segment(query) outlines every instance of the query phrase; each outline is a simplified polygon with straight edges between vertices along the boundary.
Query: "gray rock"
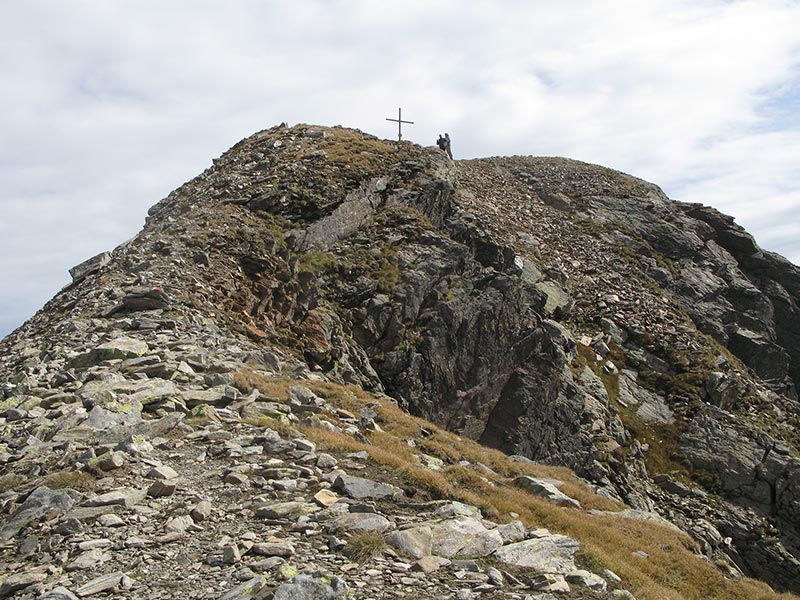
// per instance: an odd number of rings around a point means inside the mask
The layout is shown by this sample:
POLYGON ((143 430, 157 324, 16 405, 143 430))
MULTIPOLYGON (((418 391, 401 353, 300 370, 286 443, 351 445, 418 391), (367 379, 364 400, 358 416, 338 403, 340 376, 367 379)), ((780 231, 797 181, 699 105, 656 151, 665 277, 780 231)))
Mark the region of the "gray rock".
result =
POLYGON ((150 485, 147 491, 147 495, 154 498, 164 497, 173 495, 178 487, 175 482, 161 480, 157 480, 150 485))
POLYGON ((504 584, 504 578, 501 572, 497 569, 493 567, 489 567, 487 570, 487 574, 490 583, 498 587, 502 587, 504 584))
POLYGON ((128 311, 137 311, 167 309, 171 306, 169 297, 161 288, 155 287, 138 287, 129 290, 122 299, 122 308, 128 311))
POLYGON ((595 590, 605 590, 607 587, 607 582, 601 577, 586 570, 579 569, 566 574, 565 578, 567 582, 575 586, 589 588, 595 590))
POLYGON ((552 573, 544 573, 534 577, 530 584, 531 589, 541 591, 553 592, 558 594, 565 593, 569 593, 571 590, 563 575, 552 573))
POLYGON ((287 540, 276 540, 254 544, 250 550, 251 554, 269 557, 279 557, 288 558, 295 554, 295 547, 287 540))
POLYGON ((123 506, 129 508, 143 501, 147 494, 147 490, 142 490, 131 488, 120 488, 109 492, 86 499, 83 503, 84 506, 90 507, 113 506, 123 506))
POLYGON ((668 425, 675 422, 673 413, 663 398, 639 385, 636 380, 638 376, 635 371, 624 369, 621 373, 619 379, 619 400, 625 405, 638 405, 637 414, 642 419, 668 425))
POLYGON ((58 587, 39 596, 36 600, 78 600, 77 596, 76 596, 65 587, 58 587))
POLYGON ((175 532, 181 533, 188 530, 194 526, 194 522, 191 516, 187 515, 183 515, 181 516, 173 517, 166 522, 164 529, 166 533, 175 532))
POLYGON ((568 496, 559 490, 556 485, 562 483, 553 480, 549 480, 527 476, 521 476, 515 480, 516 485, 537 496, 543 497, 560 506, 567 506, 580 509, 581 505, 578 501, 568 496))
POLYGON ((160 465, 152 468, 147 474, 147 477, 153 479, 159 479, 164 480, 178 478, 178 473, 174 469, 168 466, 164 465, 160 465))
POLYGON ((445 558, 431 555, 432 556, 423 556, 412 565, 412 570, 427 573, 431 573, 436 571, 445 566, 451 564, 450 560, 445 558))
POLYGON ((297 518, 305 515, 309 515, 319 511, 320 507, 315 504, 311 503, 296 501, 276 503, 259 507, 254 511, 257 517, 272 519, 297 518))
POLYGON ((119 410, 109 410, 99 405, 95 405, 90 411, 88 417, 84 423, 85 426, 96 431, 113 430, 118 430, 122 427, 136 425, 142 422, 141 411, 141 406, 129 404, 121 404, 114 407, 119 410))
POLYGON ((438 508, 436 508, 435 513, 438 517, 445 518, 450 518, 471 517, 479 519, 482 517, 480 509, 474 506, 455 501, 443 501, 434 504, 438 504, 438 508))
POLYGON ((529 567, 543 573, 565 574, 575 570, 574 555, 579 550, 579 542, 566 536, 560 535, 551 535, 546 537, 526 540, 507 545, 496 550, 493 555, 497 560, 504 563, 522 567, 529 567))
POLYGON ((432 554, 433 535, 432 528, 428 525, 420 525, 390 532, 386 538, 387 543, 396 548, 400 554, 416 559, 419 559, 432 554))
POLYGON ((351 532, 360 532, 373 531, 382 533, 392 528, 393 524, 385 517, 381 515, 368 513, 346 513, 334 520, 334 526, 351 532))
POLYGON ((294 577, 292 581, 279 586, 274 593, 273 600, 345 600, 348 596, 348 585, 338 577, 317 572, 303 572, 294 577))
POLYGON ((317 467, 321 469, 331 469, 337 467, 338 461, 334 457, 329 454, 323 453, 319 453, 316 463, 317 467))
POLYGON ((447 558, 451 558, 457 555, 466 558, 477 558, 489 555, 503 545, 503 540, 500 534, 495 530, 487 529, 480 520, 468 517, 457 519, 450 519, 435 523, 431 523, 432 535, 432 550, 433 554, 447 558))
POLYGON ((125 521, 117 515, 112 513, 100 515, 97 520, 102 526, 107 527, 119 527, 125 525, 125 521))
POLYGON ((113 573, 95 578, 76 589, 75 594, 81 598, 104 592, 114 590, 121 586, 123 580, 126 576, 124 572, 118 571, 113 573))
POLYGON ((344 474, 337 477, 332 486, 332 489, 339 491, 354 499, 358 499, 371 498, 375 499, 392 498, 398 498, 403 496, 403 490, 390 484, 377 482, 367 479, 344 474))
POLYGON ((209 518, 213 511, 213 507, 211 503, 207 501, 201 501, 194 506, 191 511, 191 517, 197 522, 201 522, 209 518))
POLYGON ((11 514, 2 530, 0 536, 4 540, 9 540, 30 523, 37 520, 46 515, 57 515, 65 513, 70 510, 81 497, 80 493, 70 489, 62 490, 52 490, 44 486, 35 489, 17 509, 11 514))
POLYGON ((92 569, 98 568, 103 563, 110 559, 110 554, 99 549, 90 549, 82 553, 71 562, 67 564, 66 569, 68 571, 92 569))
POLYGON ((89 275, 95 273, 110 262, 112 255, 110 252, 103 252, 69 269, 69 273, 72 278, 72 283, 74 284, 79 282, 89 275))
POLYGON ((125 456, 123 452, 114 451, 110 452, 107 452, 99 456, 93 461, 89 463, 89 467, 95 467, 103 471, 109 471, 117 469, 121 467, 125 464, 125 456))
POLYGON ((121 336, 102 344, 87 352, 72 358, 69 365, 74 368, 82 368, 97 364, 103 361, 119 359, 121 360, 139 357, 149 353, 149 347, 146 342, 133 338, 121 336))
POLYGON ((261 597, 260 592, 267 586, 268 582, 267 578, 263 576, 257 576, 221 596, 219 600, 254 600, 261 597))
POLYGON ((525 528, 521 521, 516 520, 505 524, 500 525, 495 529, 500 535, 503 540, 503 543, 506 544, 519 541, 525 538, 526 534, 525 528))
POLYGON ((0 598, 4 598, 13 595, 17 592, 43 581, 47 578, 47 574, 40 572, 29 572, 25 573, 13 573, 7 577, 0 587, 0 598))
POLYGON ((235 544, 229 544, 222 547, 222 563, 228 565, 232 565, 238 563, 241 559, 241 555, 237 545, 235 544))

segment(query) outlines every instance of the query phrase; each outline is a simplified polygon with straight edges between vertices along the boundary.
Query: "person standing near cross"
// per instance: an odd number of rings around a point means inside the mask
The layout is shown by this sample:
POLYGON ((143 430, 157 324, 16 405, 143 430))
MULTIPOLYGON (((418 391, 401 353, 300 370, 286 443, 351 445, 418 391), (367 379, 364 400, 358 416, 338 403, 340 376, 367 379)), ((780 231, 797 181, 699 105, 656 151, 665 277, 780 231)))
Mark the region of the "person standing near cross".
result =
POLYGON ((452 161, 453 157, 451 149, 451 140, 449 134, 450 133, 445 133, 444 140, 444 149, 447 154, 452 161))

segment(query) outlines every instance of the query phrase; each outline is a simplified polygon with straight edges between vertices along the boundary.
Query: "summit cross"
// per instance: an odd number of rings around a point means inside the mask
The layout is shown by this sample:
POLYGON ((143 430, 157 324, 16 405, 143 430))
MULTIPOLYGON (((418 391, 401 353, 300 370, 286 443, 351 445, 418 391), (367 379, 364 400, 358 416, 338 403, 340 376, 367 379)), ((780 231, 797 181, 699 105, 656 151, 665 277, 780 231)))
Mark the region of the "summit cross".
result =
POLYGON ((388 121, 398 122, 398 141, 402 141, 402 123, 411 124, 415 123, 412 121, 408 121, 402 120, 402 109, 398 108, 398 119, 386 118, 387 122, 388 121))

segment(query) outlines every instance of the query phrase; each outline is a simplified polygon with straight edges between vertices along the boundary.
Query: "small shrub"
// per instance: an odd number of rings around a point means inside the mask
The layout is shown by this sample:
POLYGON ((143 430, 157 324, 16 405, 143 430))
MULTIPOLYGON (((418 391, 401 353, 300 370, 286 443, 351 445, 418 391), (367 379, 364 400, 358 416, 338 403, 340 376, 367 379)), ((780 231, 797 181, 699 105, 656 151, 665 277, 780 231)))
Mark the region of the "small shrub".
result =
POLYGON ((382 534, 374 531, 369 531, 354 535, 349 540, 343 552, 350 560, 357 562, 362 563, 382 553, 386 547, 386 543, 382 534))
POLYGON ((333 273, 337 268, 337 260, 333 255, 327 252, 319 251, 309 251, 299 255, 296 266, 297 272, 309 272, 314 274, 333 273))

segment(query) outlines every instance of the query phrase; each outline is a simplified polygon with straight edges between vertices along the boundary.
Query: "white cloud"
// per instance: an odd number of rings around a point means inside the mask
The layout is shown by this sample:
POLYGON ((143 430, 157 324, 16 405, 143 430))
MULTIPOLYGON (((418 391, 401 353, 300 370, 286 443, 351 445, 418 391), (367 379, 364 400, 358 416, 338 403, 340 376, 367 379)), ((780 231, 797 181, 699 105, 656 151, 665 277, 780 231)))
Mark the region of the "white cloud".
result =
POLYGON ((5 255, 0 258, 0 276, 10 290, 0 298, 0 336, 24 320, 66 281, 68 267, 135 234, 149 206, 207 166, 211 159, 248 134, 282 121, 350 125, 390 138, 397 134, 394 124, 385 121, 400 105, 415 125, 404 128, 407 139, 430 145, 444 130, 452 133, 457 157, 515 154, 564 155, 617 168, 656 182, 677 199, 707 203, 736 216, 763 245, 800 263, 800 187, 793 162, 800 145, 800 121, 797 116, 800 81, 800 4, 778 0, 566 0, 557 4, 516 0, 464 3, 455 0, 371 2, 366 0, 304 1, 232 1, 79 0, 57 3, 40 0, 7 0, 0 7, 0 50, 7 58, 0 67, 6 93, 0 96, 0 204, 5 255))

